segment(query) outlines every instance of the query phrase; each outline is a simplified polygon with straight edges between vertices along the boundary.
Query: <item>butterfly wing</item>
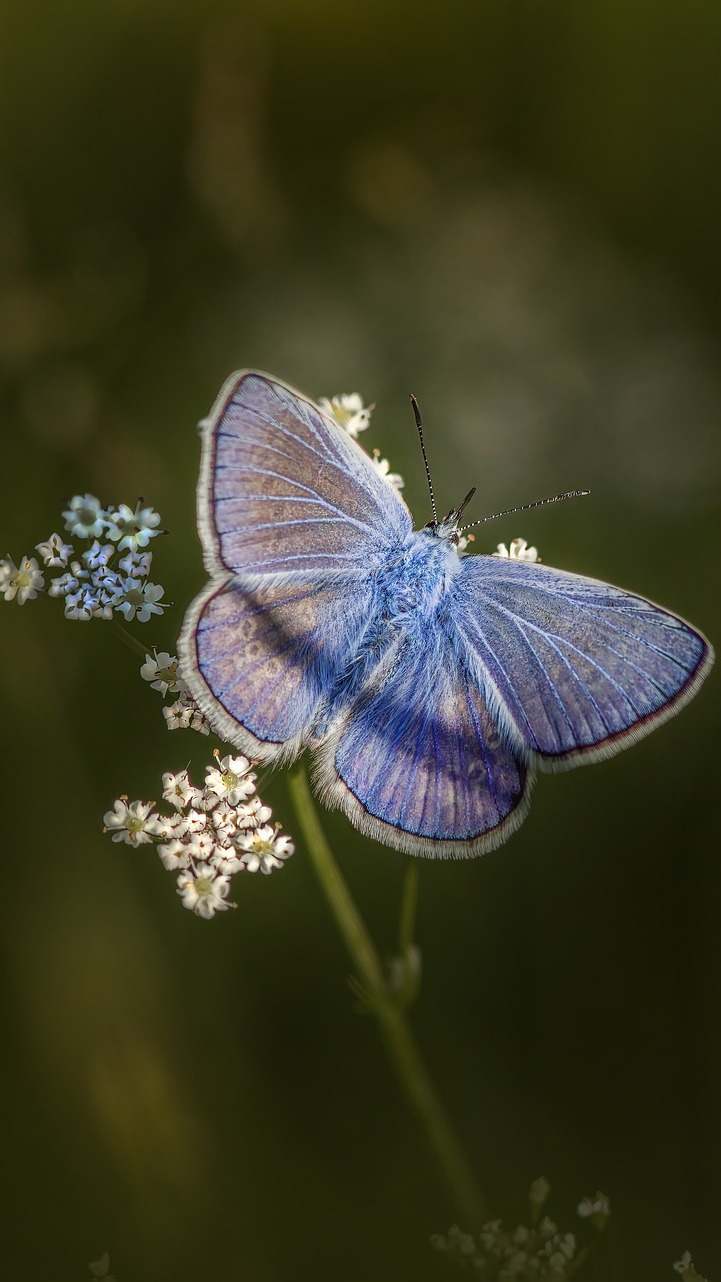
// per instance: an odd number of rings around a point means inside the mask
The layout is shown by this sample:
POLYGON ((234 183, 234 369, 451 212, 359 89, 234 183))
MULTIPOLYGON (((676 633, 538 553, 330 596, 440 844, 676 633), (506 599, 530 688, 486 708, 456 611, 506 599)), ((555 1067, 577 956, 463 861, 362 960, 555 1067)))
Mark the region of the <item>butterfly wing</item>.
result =
POLYGON ((227 572, 284 575, 343 573, 382 555, 388 544, 412 529, 411 515, 400 496, 379 473, 368 456, 342 428, 305 397, 279 381, 256 371, 241 371, 227 380, 208 419, 202 423, 203 453, 198 489, 198 519, 206 567, 213 577, 227 572))
POLYGON ((690 700, 713 663, 713 651, 703 636, 680 618, 631 593, 597 581, 536 564, 479 555, 464 558, 452 595, 452 616, 460 636, 464 639, 476 679, 507 731, 540 758, 543 769, 561 769, 610 756, 651 731, 690 700))
POLYGON ((373 604, 367 581, 348 577, 341 583, 271 582, 234 578, 212 579, 187 612, 180 643, 182 672, 194 697, 218 735, 257 760, 268 762, 282 758, 291 759, 301 751, 323 702, 354 651, 373 604))
POLYGON ((421 640, 404 639, 316 752, 313 777, 324 802, 341 808, 359 829, 377 840, 408 853, 430 857, 469 858, 502 843, 522 821, 527 811, 531 776, 522 751, 516 751, 499 729, 478 687, 471 683, 452 639, 436 623, 421 640))
POLYGON ((356 646, 361 628, 372 609, 372 574, 413 523, 405 504, 353 440, 314 404, 281 382, 249 370, 229 378, 209 418, 202 424, 203 454, 198 491, 198 518, 206 566, 212 578, 187 611, 179 644, 182 672, 191 692, 217 733, 264 762, 294 755, 302 748, 323 699, 356 646))

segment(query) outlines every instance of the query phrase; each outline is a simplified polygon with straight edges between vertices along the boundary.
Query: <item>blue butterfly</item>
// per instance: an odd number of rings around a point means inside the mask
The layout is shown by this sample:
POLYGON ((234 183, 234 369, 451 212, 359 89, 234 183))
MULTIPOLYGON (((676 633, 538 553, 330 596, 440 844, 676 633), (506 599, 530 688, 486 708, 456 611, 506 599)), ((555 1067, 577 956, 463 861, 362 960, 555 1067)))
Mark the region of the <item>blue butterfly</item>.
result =
POLYGON ((648 733, 690 701, 713 663, 713 651, 703 636, 680 618, 623 589, 537 564, 482 555, 463 556, 457 549, 461 508, 415 532, 409 509, 354 440, 314 403, 280 381, 258 372, 244 371, 231 376, 204 424, 202 465, 198 487, 198 521, 209 582, 187 611, 180 643, 181 669, 191 691, 217 734, 260 763, 290 761, 308 747, 317 791, 327 804, 341 808, 360 831, 399 850, 426 857, 472 857, 501 844, 525 819, 535 770, 559 770, 610 756, 648 733))

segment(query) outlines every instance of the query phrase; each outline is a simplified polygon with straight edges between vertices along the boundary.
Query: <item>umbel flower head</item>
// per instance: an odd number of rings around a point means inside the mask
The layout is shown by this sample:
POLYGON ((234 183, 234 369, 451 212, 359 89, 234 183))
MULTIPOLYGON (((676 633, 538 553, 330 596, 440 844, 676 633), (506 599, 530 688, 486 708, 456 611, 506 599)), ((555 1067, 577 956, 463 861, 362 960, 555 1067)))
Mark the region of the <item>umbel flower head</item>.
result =
POLYGON ((229 754, 223 757, 215 750, 215 764, 207 766, 203 788, 193 785, 187 769, 163 774, 163 799, 171 808, 170 813, 159 813, 152 802, 140 801, 129 802, 126 796, 119 797, 104 817, 104 830, 110 833, 113 841, 133 846, 153 844, 165 869, 177 873, 177 892, 184 907, 206 920, 234 905, 229 898, 232 877, 241 872, 270 873, 281 868, 294 851, 293 840, 286 834, 280 835, 280 824, 271 825, 272 813, 256 793, 256 777, 246 756, 229 754))
MULTIPOLYGON (((148 581, 153 554, 138 552, 159 532, 160 515, 150 507, 143 507, 141 499, 134 510, 122 504, 117 509, 103 508, 95 495, 74 495, 64 513, 65 528, 75 541, 67 544, 57 531, 36 545, 45 570, 59 569, 64 572, 51 579, 47 592, 50 598, 63 598, 65 618, 76 621, 88 621, 93 618, 111 619, 115 614, 144 623, 167 608, 163 587, 148 581)), ((44 574, 35 558, 22 558, 19 569, 9 557, 0 561, 0 588, 6 600, 16 599, 21 606, 46 588, 44 574)))
MULTIPOLYGON (((555 1222, 540 1213, 551 1189, 546 1178, 540 1177, 531 1184, 529 1199, 529 1224, 507 1230, 500 1219, 486 1222, 475 1237, 454 1224, 446 1235, 432 1235, 431 1244, 459 1264, 476 1272, 479 1277, 506 1281, 526 1282, 536 1278, 561 1279, 572 1276, 578 1259, 576 1235, 571 1232, 562 1233, 555 1222)), ((578 1216, 590 1220, 597 1232, 603 1228, 610 1214, 609 1198, 598 1192, 594 1198, 584 1198, 578 1207, 578 1216)))

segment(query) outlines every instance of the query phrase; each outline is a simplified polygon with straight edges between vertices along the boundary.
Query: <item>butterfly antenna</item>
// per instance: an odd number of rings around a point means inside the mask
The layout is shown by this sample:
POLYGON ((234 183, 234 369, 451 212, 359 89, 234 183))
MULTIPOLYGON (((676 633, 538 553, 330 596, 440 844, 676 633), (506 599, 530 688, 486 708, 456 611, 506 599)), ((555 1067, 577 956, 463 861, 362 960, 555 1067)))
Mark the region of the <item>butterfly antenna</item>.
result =
POLYGON ((542 506, 559 502, 578 497, 590 495, 590 490, 574 490, 501 511, 481 518, 462 528, 462 532, 479 524, 484 523, 515 513, 530 510, 542 506))
POLYGON ((433 515, 433 524, 438 525, 437 513, 429 465, 424 442, 423 431, 420 411, 417 399, 414 394, 410 394, 410 398, 413 409, 415 420, 420 442, 425 469, 431 504, 433 515))

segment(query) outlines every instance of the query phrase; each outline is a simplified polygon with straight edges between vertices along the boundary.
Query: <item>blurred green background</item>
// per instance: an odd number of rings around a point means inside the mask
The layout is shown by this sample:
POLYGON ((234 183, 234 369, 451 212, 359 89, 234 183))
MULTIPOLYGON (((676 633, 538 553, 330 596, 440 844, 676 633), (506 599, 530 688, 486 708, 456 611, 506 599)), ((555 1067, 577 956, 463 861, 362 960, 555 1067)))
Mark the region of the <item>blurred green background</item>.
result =
MULTIPOLYGON (((177 609, 136 631, 147 645, 172 649, 184 606, 204 580, 193 517, 199 420, 232 368, 264 367, 315 396, 355 390, 378 406, 363 443, 388 455, 420 524, 429 512, 407 391, 421 398, 439 506, 446 510, 476 483, 475 516, 578 485, 593 490, 588 500, 500 521, 478 534, 478 551, 523 534, 548 562, 638 589, 719 638, 718 510, 721 455, 720 6, 710 0, 588 0, 583 4, 448 0, 442 6, 317 0, 120 0, 4 3, 0 9, 0 360, 3 452, 1 553, 19 557, 60 525, 67 498, 88 489, 110 505, 142 495, 159 509, 172 537, 155 543, 154 574, 177 609)), ((386 1065, 374 1025, 354 1012, 345 955, 302 849, 281 875, 236 881, 239 910, 205 924, 183 911, 158 860, 101 836, 102 815, 116 796, 159 798, 161 772, 188 764, 200 779, 212 745, 190 732, 167 735, 157 699, 108 627, 65 623, 57 601, 2 608, 4 859, 3 1155, 7 1218, 0 1250, 13 1280, 82 1279, 104 1249, 119 1282, 245 1277, 260 1282, 452 1277, 427 1240, 456 1216, 386 1065)), ((495 1212, 516 1224, 535 1175, 551 1180, 550 1214, 573 1229, 577 1200, 601 1187, 615 1213, 587 1276, 617 1282, 673 1278, 672 1263, 689 1247, 701 1272, 720 1282, 721 976, 717 810, 718 681, 713 676, 696 701, 656 735, 614 761, 539 783, 529 820, 505 848, 471 864, 422 866, 419 931, 426 977, 413 1022, 495 1212)), ((329 816, 326 829, 383 949, 393 947, 404 860, 329 816)), ((281 775, 266 790, 290 831, 294 820, 281 775)))

